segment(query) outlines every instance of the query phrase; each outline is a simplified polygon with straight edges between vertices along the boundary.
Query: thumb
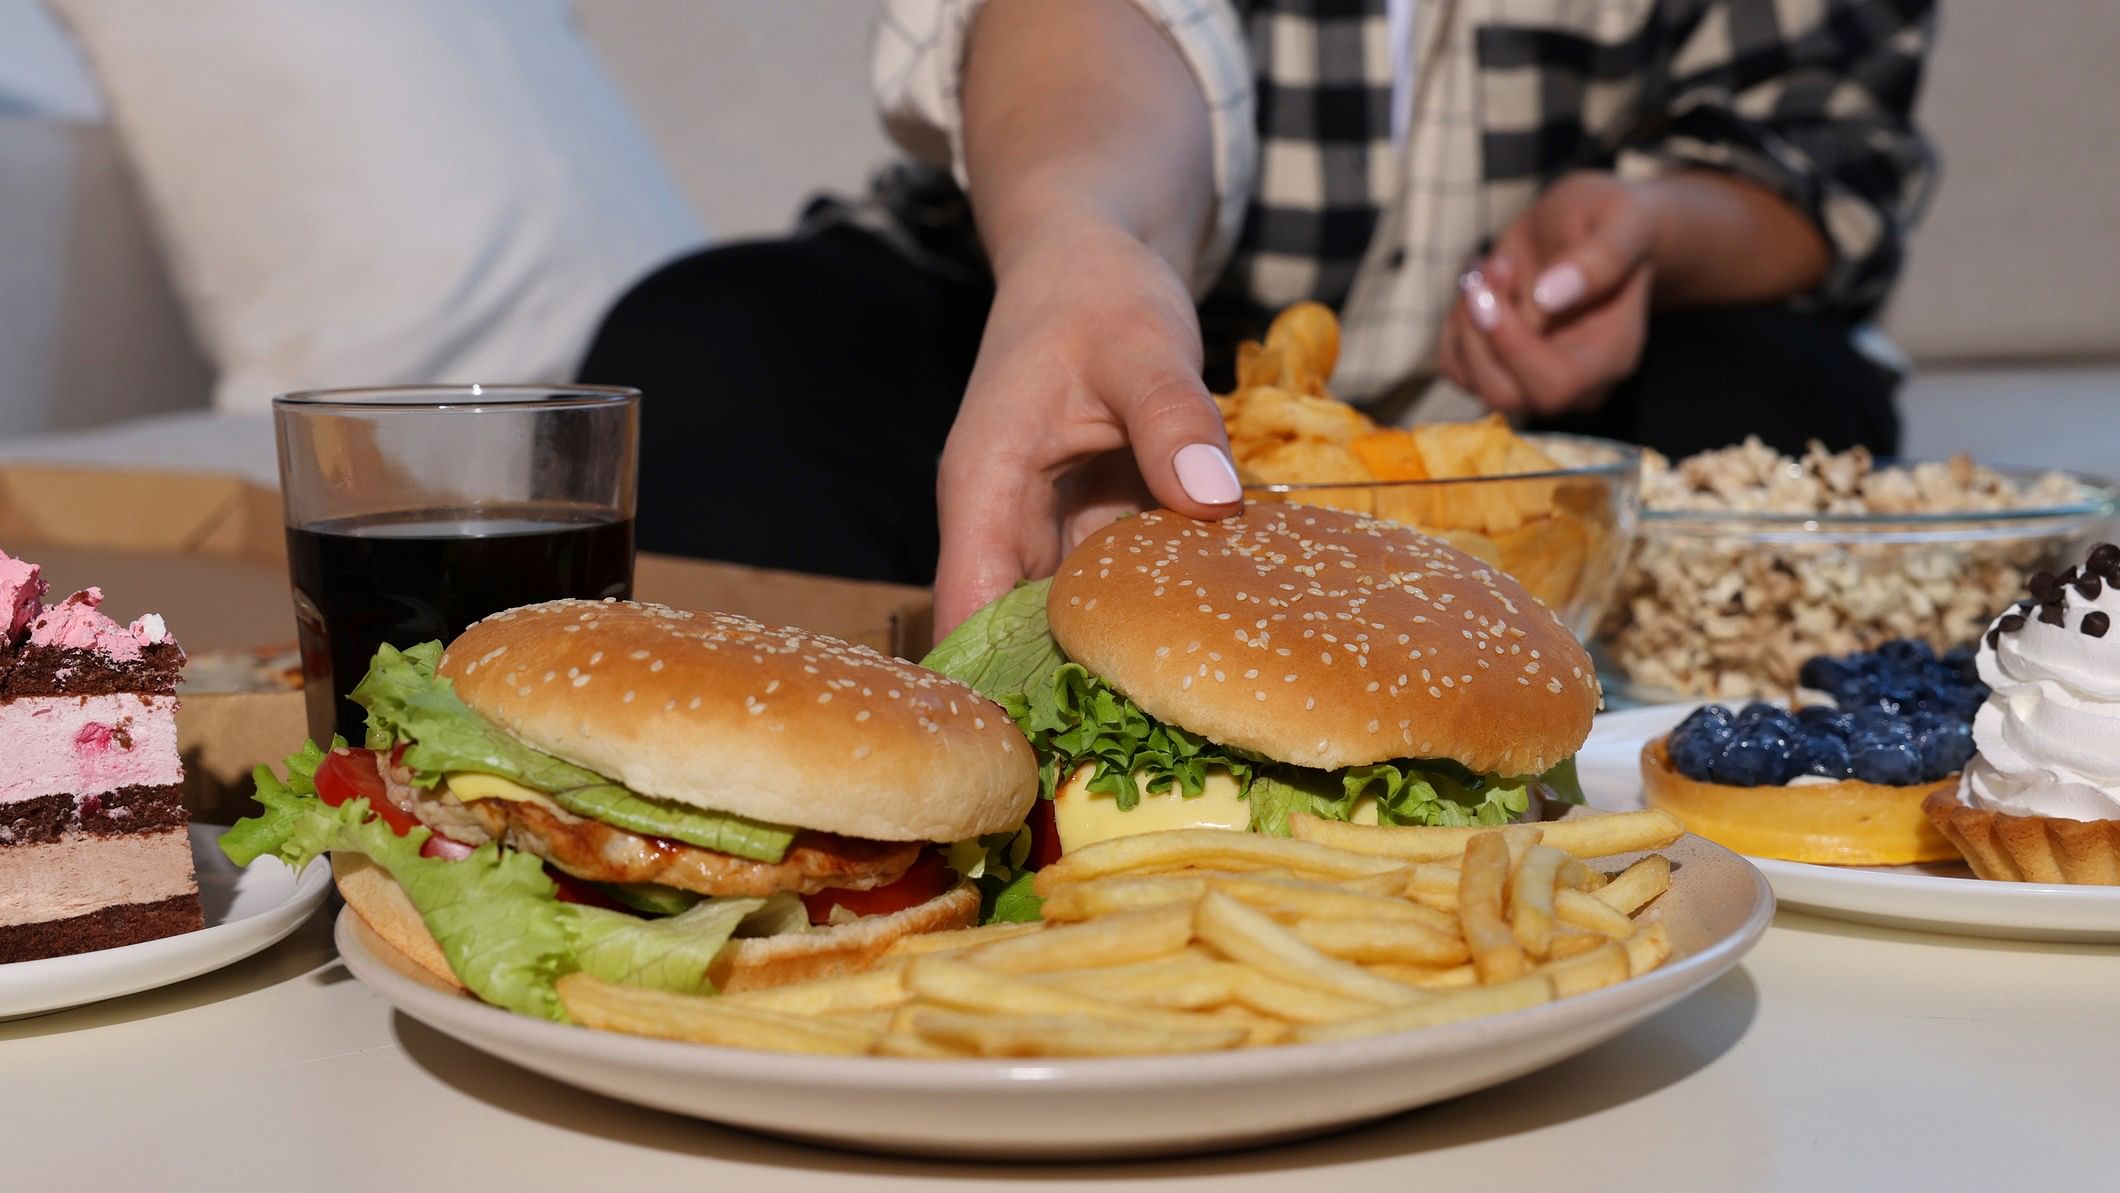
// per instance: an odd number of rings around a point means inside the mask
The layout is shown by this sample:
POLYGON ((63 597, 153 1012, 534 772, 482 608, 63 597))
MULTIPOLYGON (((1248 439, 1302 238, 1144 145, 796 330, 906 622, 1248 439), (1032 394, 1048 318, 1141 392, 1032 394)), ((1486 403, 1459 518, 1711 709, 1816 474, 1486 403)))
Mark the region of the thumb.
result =
POLYGON ((1200 519, 1219 519, 1239 510, 1243 494, 1230 453, 1223 421, 1199 376, 1190 370, 1172 369, 1150 374, 1114 412, 1123 419, 1138 469, 1155 499, 1172 510, 1200 519))
POLYGON ((1592 225, 1542 270, 1532 284, 1531 295, 1536 307, 1550 315, 1557 315, 1615 292, 1646 257, 1650 247, 1650 221, 1637 205, 1627 204, 1592 225))

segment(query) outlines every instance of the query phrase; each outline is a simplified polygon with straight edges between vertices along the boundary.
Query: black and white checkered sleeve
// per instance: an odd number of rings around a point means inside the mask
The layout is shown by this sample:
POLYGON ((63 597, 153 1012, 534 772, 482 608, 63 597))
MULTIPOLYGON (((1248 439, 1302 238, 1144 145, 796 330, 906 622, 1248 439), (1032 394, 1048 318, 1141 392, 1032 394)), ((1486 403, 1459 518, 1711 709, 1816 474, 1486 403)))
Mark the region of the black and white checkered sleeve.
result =
MULTIPOLYGON (((961 96, 964 60, 972 21, 984 0, 887 0, 879 17, 871 57, 872 88, 886 131, 900 146, 919 159, 953 169, 964 185, 961 96)), ((1195 289, 1203 291, 1222 270, 1235 243, 1256 186, 1259 150, 1253 110, 1253 73, 1246 42, 1231 0, 1128 0, 1169 37, 1200 84, 1208 108, 1213 144, 1212 163, 1217 199, 1212 237, 1196 270, 1195 289)))
POLYGON ((1834 253, 1833 264, 1816 297, 1822 302, 1860 317, 1881 304, 1903 263, 1907 235, 1924 203, 1936 169, 1932 148, 1912 124, 1911 111, 1934 26, 1933 0, 1711 0, 1689 7, 1691 19, 1674 22, 1684 33, 1671 50, 1669 90, 1660 120, 1646 124, 1619 152, 1620 173, 1638 176, 1678 165, 1723 169, 1769 187, 1801 208, 1823 231, 1834 253))

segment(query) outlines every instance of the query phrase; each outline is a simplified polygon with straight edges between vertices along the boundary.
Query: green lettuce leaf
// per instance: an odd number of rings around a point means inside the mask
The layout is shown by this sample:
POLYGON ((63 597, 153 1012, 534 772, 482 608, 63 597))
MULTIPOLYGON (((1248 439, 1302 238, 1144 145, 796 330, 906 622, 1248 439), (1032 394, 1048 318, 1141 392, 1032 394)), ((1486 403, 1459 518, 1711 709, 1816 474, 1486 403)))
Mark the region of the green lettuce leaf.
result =
POLYGON ((289 776, 284 782, 264 765, 253 773, 262 814, 239 822, 220 839, 224 853, 241 866, 269 853, 298 870, 333 849, 362 854, 390 873, 407 893, 459 980, 483 1000, 516 1012, 554 1020, 567 1019, 552 984, 573 966, 568 906, 560 903, 538 857, 486 844, 456 862, 419 856, 429 832, 420 827, 399 838, 382 820, 371 818, 366 798, 331 807, 316 796, 312 778, 324 752, 311 743, 288 761, 289 776))
POLYGON ((568 904, 575 935, 574 960, 579 969, 610 982, 687 993, 712 993, 707 968, 741 922, 766 905, 762 898, 708 898, 680 914, 660 919, 643 919, 602 908, 568 904))
POLYGON ((1041 793, 1049 799, 1070 770, 1085 760, 1094 764, 1089 790, 1115 796, 1120 810, 1131 810, 1139 801, 1141 785, 1158 795, 1176 788, 1187 798, 1201 794, 1210 767, 1225 767, 1243 785, 1249 782, 1253 767, 1250 758, 1175 726, 1166 725, 1149 716, 1122 693, 1072 661, 1055 669, 1048 684, 1023 696, 1006 696, 999 701, 1020 726, 1040 758, 1041 793))
POLYGON ((992 893, 983 923, 1026 923, 1039 921, 1042 917, 1042 899, 1032 891, 1033 873, 1025 871, 992 893))
POLYGON ((408 743, 402 760, 422 786, 434 786, 447 771, 471 771, 496 775, 544 793, 569 812, 641 834, 659 836, 757 861, 780 862, 794 838, 795 829, 648 798, 589 770, 543 753, 518 741, 468 707, 454 692, 453 682, 436 674, 442 646, 434 641, 403 651, 384 644, 350 698, 368 710, 369 747, 384 750, 399 742, 408 743))
POLYGON ((312 743, 287 761, 288 777, 284 781, 263 765, 254 772, 261 813, 232 827, 220 840, 224 853, 241 866, 269 853, 298 870, 330 850, 361 854, 383 868, 401 885, 461 983, 483 1000, 516 1012, 559 1021, 568 1019, 553 985, 565 973, 583 969, 609 980, 685 993, 712 992, 706 968, 739 923, 766 905, 758 899, 708 899, 680 915, 646 921, 605 909, 561 902, 538 857, 487 843, 459 861, 419 856, 430 831, 418 826, 402 837, 370 814, 366 798, 331 807, 316 796, 312 778, 324 752, 312 743))
POLYGON ((1259 768, 1245 794, 1250 806, 1252 831, 1281 836, 1289 835, 1288 820, 1293 814, 1302 813, 1335 820, 1345 820, 1351 812, 1354 799, 1348 795, 1337 773, 1312 769, 1276 766, 1259 768))
POLYGON ((1067 660, 1049 631, 1045 609, 1050 579, 1022 583, 969 617, 945 638, 921 661, 921 665, 963 682, 997 702, 1008 696, 1022 696, 1050 684, 1050 676, 1067 660))

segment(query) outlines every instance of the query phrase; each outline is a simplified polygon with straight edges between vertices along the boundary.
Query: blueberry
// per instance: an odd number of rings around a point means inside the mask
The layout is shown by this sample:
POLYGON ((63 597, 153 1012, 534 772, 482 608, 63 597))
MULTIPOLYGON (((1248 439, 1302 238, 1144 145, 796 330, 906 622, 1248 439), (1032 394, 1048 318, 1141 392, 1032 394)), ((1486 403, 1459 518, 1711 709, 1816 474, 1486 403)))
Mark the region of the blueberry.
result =
POLYGON ((1876 648, 1875 654, 1891 666, 1904 668, 1928 662, 1935 658, 1934 651, 1926 641, 1917 639, 1896 639, 1885 643, 1876 648))
POLYGON ((1940 780, 1962 769, 1973 753, 1974 747, 1969 727, 1961 724, 1945 724, 1916 737, 1921 772, 1919 781, 1926 782, 1940 780))
POLYGON ((1705 734, 1718 745, 1728 737, 1733 730, 1733 717, 1729 709, 1723 706, 1711 704, 1701 706, 1688 715, 1674 731, 1674 735, 1697 733, 1705 734))
POLYGON ((1673 765, 1683 776, 1701 782, 1712 782, 1713 762, 1721 747, 1704 733, 1675 734, 1669 739, 1668 747, 1673 765))
POLYGON ((1862 732, 1850 744, 1850 764, 1853 777, 1871 783, 1898 786, 1910 785, 1920 781, 1921 764, 1910 737, 1886 736, 1862 732))
POLYGON ((1754 736, 1741 734, 1731 739, 1714 757, 1711 767, 1712 781, 1726 785, 1750 787, 1778 784, 1787 759, 1785 741, 1780 752, 1773 745, 1754 736))
POLYGON ((1851 712, 1830 706, 1818 705, 1801 708, 1796 715, 1804 733, 1814 736, 1825 733, 1844 740, 1854 730, 1855 716, 1851 712))
POLYGON ((1799 672, 1799 683, 1804 687, 1833 694, 1849 676, 1848 669, 1839 661, 1829 656, 1816 656, 1804 662, 1799 672))
POLYGON ((1758 724, 1762 719, 1770 716, 1779 711, 1774 705, 1760 701, 1755 701, 1746 705, 1736 719, 1737 727, 1743 728, 1758 724))
POLYGON ((1815 732, 1797 742, 1792 760, 1796 773, 1802 775, 1814 775, 1836 780, 1846 779, 1850 773, 1850 754, 1847 744, 1842 738, 1825 733, 1815 732))

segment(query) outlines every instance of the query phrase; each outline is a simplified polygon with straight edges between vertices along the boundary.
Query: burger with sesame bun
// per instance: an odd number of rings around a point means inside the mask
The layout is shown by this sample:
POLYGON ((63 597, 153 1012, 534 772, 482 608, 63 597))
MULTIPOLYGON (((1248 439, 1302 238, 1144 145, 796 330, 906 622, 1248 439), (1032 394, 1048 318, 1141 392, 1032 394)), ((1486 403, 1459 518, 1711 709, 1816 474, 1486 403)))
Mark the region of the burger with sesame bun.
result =
POLYGON ((1035 756, 1005 712, 962 683, 834 638, 723 614, 694 614, 643 603, 566 600, 509 610, 476 624, 449 646, 383 647, 351 698, 369 711, 364 748, 309 746, 287 761, 285 778, 257 768, 259 815, 235 825, 221 843, 239 865, 270 853, 297 867, 329 851, 340 892, 368 927, 438 977, 510 1010, 565 1020, 553 983, 576 969, 613 981, 692 993, 760 987, 865 968, 903 935, 977 923, 980 893, 944 860, 947 845, 1016 833, 1037 793, 1035 756))
MULTIPOLYGON (((1515 581, 1469 555, 1399 525, 1326 508, 1258 504, 1217 523, 1159 510, 1120 520, 1081 543, 1048 581, 1023 584, 964 622, 924 662, 969 684, 1006 708, 1038 752, 1043 800, 1034 812, 1030 868, 1093 841, 1151 829, 1210 826, 1284 834, 1294 812, 1364 823, 1439 825, 1500 824, 1530 815, 1539 795, 1578 801, 1572 757, 1586 737, 1601 697, 1590 658, 1568 630, 1515 581)), ((1020 881, 996 903, 1003 919, 1026 905, 1020 881)))

